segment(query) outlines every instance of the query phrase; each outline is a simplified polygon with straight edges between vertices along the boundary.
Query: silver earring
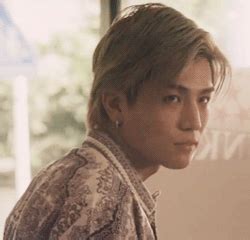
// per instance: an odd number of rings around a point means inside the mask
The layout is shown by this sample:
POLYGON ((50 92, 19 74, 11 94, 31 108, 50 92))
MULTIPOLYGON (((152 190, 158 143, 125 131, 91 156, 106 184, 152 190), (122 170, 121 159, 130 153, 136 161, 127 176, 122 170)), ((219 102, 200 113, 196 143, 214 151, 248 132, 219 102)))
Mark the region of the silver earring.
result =
POLYGON ((116 120, 115 123, 116 128, 118 129, 120 127, 120 123, 119 120, 116 120))

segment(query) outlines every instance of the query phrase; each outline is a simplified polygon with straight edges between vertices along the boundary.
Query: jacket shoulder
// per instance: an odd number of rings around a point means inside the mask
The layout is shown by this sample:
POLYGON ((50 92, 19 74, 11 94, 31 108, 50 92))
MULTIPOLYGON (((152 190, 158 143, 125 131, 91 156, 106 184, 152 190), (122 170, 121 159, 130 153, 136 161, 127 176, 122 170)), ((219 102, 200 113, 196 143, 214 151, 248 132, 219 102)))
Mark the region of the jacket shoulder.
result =
POLYGON ((109 203, 117 201, 115 196, 120 194, 122 184, 120 176, 113 166, 107 159, 93 148, 85 146, 85 147, 74 149, 68 154, 41 170, 34 178, 26 191, 16 205, 6 221, 6 226, 4 235, 5 239, 16 239, 13 237, 17 236, 22 239, 40 239, 39 236, 49 236, 53 226, 53 234, 56 235, 64 229, 64 231, 72 225, 82 214, 85 215, 95 204, 112 195, 115 198, 109 203), (62 223, 63 219, 67 219, 67 223, 62 228, 62 223))

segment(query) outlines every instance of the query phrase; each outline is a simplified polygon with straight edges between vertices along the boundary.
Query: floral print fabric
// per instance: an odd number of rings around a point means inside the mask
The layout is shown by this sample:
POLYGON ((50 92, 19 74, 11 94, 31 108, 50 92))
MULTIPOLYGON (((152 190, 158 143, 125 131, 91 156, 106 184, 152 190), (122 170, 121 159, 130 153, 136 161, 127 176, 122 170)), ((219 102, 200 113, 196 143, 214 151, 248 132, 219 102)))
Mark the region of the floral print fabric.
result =
POLYGON ((26 191, 13 209, 6 221, 4 236, 4 240, 73 240, 86 240, 84 239, 97 240, 105 239, 114 240, 152 240, 157 239, 155 225, 155 201, 151 196, 126 157, 116 143, 104 133, 95 131, 89 133, 81 147, 73 150, 65 156, 42 170, 33 180, 26 191))

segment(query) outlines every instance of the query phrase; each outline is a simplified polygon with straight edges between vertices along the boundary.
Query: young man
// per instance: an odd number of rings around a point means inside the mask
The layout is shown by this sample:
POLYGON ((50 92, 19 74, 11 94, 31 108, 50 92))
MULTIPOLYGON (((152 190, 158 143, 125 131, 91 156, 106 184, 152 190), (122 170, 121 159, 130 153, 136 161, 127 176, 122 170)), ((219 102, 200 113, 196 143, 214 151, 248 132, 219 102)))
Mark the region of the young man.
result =
POLYGON ((201 29, 192 21, 173 9, 161 4, 146 4, 131 7, 115 21, 97 46, 93 60, 94 79, 89 103, 88 116, 89 131, 81 148, 75 149, 61 159, 51 164, 37 175, 6 221, 4 239, 127 239, 157 239, 155 224, 155 199, 149 193, 142 182, 156 172, 160 166, 177 169, 186 168, 192 157, 208 120, 209 103, 214 91, 220 90, 224 81, 228 67, 227 61, 211 39, 208 33, 201 29))

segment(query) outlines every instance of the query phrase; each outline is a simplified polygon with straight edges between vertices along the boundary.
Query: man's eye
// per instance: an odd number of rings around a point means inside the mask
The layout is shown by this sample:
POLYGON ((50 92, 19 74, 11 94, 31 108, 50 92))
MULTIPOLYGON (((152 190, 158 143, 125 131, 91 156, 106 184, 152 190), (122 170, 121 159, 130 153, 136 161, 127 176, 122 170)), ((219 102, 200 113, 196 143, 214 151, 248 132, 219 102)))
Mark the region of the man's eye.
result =
POLYGON ((201 97, 199 101, 200 103, 207 104, 209 103, 211 98, 207 96, 203 96, 205 97, 201 97))
POLYGON ((176 95, 171 95, 164 97, 164 102, 169 103, 175 103, 180 102, 180 97, 176 95))

